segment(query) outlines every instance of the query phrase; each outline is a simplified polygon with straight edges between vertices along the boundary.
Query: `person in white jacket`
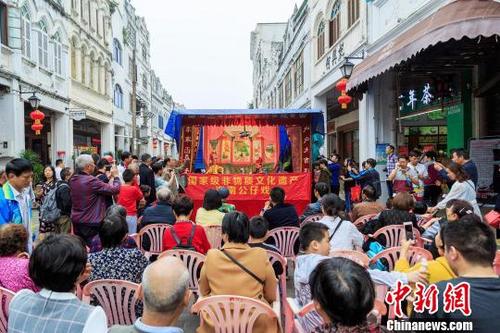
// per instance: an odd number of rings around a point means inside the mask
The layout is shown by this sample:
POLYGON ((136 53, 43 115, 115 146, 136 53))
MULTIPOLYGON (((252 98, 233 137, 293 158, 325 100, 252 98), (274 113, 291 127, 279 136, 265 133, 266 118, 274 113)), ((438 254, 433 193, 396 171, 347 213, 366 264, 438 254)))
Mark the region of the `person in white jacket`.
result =
POLYGON ((441 201, 434 207, 429 208, 430 213, 446 208, 446 204, 453 199, 458 199, 468 201, 472 206, 475 214, 482 218, 482 215, 476 199, 477 193, 473 182, 465 171, 462 166, 452 161, 447 168, 447 173, 449 178, 454 181, 449 193, 447 194, 445 198, 441 201))

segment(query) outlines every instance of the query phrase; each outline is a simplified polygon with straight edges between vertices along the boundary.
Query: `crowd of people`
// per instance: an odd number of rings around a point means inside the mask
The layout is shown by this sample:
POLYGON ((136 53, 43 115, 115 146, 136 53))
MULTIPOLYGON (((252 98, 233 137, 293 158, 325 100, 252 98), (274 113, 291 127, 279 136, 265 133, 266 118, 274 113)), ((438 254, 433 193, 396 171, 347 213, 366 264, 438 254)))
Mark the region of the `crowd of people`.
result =
MULTIPOLYGON (((109 332, 182 332, 175 323, 191 300, 190 273, 179 259, 166 256, 146 257, 141 249, 149 249, 149 239, 138 245, 135 234, 148 225, 160 223, 171 225, 162 236, 162 250, 181 249, 194 251, 205 255, 205 262, 198 272, 199 296, 236 295, 257 299, 270 304, 280 299, 277 277, 293 272, 277 263, 271 264, 267 251, 280 254, 280 250, 269 236, 269 231, 284 227, 299 227, 300 231, 295 247, 297 258, 292 277, 296 300, 300 307, 314 301, 315 310, 299 321, 310 332, 383 332, 383 327, 370 314, 374 307, 376 284, 395 289, 398 281, 405 283, 438 283, 440 306, 446 284, 470 283, 471 317, 478 332, 491 332, 500 327, 500 320, 491 304, 500 299, 500 281, 492 266, 497 251, 494 231, 485 222, 476 200, 477 169, 464 150, 453 150, 451 160, 446 166, 436 161, 436 153, 412 151, 408 156, 396 156, 393 146, 387 146, 387 190, 391 195, 385 204, 380 203, 381 183, 374 158, 366 160, 359 171, 355 162, 347 158, 342 166, 338 154, 315 163, 313 199, 303 212, 297 212, 296 207, 286 202, 286 192, 280 187, 272 188, 259 216, 248 217, 239 207, 229 203, 229 192, 225 187, 207 190, 201 207, 196 210, 193 200, 184 193, 186 188, 185 173, 189 160, 182 165, 177 160, 144 154, 139 158, 127 152, 121 154, 119 164, 110 153, 102 157, 83 154, 75 159, 75 171, 57 160, 56 167, 45 166, 41 183, 33 185, 33 167, 29 161, 19 158, 11 160, 0 177, 0 286, 16 293, 9 306, 8 332, 108 332, 106 313, 98 304, 90 305, 78 300, 75 290, 91 281, 106 279, 124 280, 140 284, 141 307, 136 308, 138 319, 132 326, 112 326, 109 332), (416 242, 410 239, 402 241, 399 259, 391 271, 383 260, 367 267, 346 258, 330 257, 337 250, 358 251, 372 257, 386 247, 386 238, 372 235, 386 226, 401 225, 408 221, 427 241, 425 247, 434 255, 432 260, 411 265, 407 255, 416 242), (223 244, 220 249, 212 248, 205 228, 220 225, 223 244), (39 230, 34 230, 32 213, 39 207, 39 230), (352 223, 365 216, 372 217, 359 226, 352 223), (319 216, 314 222, 308 221, 310 216, 319 216)), ((445 311, 414 313, 409 305, 406 314, 409 318, 434 320, 467 320, 460 312, 449 313, 445 311)), ((253 332, 280 332, 277 319, 258 317, 253 332)), ((205 313, 200 313, 202 320, 197 332, 214 332, 214 326, 205 313)))

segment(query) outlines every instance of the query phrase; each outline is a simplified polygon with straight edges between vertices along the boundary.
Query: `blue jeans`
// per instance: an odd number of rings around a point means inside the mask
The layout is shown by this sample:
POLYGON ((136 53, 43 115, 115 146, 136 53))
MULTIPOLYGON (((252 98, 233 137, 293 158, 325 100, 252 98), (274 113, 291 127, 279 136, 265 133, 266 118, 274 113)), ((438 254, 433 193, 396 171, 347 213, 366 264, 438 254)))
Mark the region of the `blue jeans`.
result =
POLYGON ((126 219, 128 227, 128 232, 129 234, 133 234, 137 233, 137 217, 135 216, 127 216, 126 219))

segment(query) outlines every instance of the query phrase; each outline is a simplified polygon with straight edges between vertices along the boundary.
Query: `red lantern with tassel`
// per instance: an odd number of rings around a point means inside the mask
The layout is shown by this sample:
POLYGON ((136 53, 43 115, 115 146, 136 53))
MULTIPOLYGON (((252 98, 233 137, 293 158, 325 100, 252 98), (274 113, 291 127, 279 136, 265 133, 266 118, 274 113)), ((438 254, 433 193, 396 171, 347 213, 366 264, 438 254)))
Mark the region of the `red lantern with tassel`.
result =
POLYGON ((40 135, 42 128, 43 130, 43 124, 40 122, 45 118, 45 114, 42 112, 38 110, 35 110, 30 113, 30 117, 34 122, 34 123, 31 127, 32 130, 36 132, 35 133, 36 135, 40 135))
POLYGON ((339 80, 336 85, 336 89, 340 92, 342 93, 345 92, 347 84, 347 79, 343 78, 344 79, 339 80))
POLYGON ((341 96, 338 97, 338 101, 341 105, 342 110, 343 109, 347 109, 349 103, 350 104, 352 100, 352 97, 351 97, 344 92, 346 91, 343 91, 341 96))

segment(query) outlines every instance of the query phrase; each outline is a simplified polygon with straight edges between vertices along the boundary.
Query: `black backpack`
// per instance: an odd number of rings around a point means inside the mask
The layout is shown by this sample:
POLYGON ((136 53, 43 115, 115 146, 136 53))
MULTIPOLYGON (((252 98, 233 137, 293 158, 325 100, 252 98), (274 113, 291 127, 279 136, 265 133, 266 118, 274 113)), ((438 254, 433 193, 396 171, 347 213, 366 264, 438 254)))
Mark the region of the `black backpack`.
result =
POLYGON ((172 248, 174 249, 187 250, 196 251, 196 250, 192 244, 192 240, 193 240, 196 228, 196 225, 192 224, 190 235, 187 241, 187 244, 182 244, 181 240, 175 231, 173 227, 170 230, 171 235, 176 243, 176 246, 172 248))

